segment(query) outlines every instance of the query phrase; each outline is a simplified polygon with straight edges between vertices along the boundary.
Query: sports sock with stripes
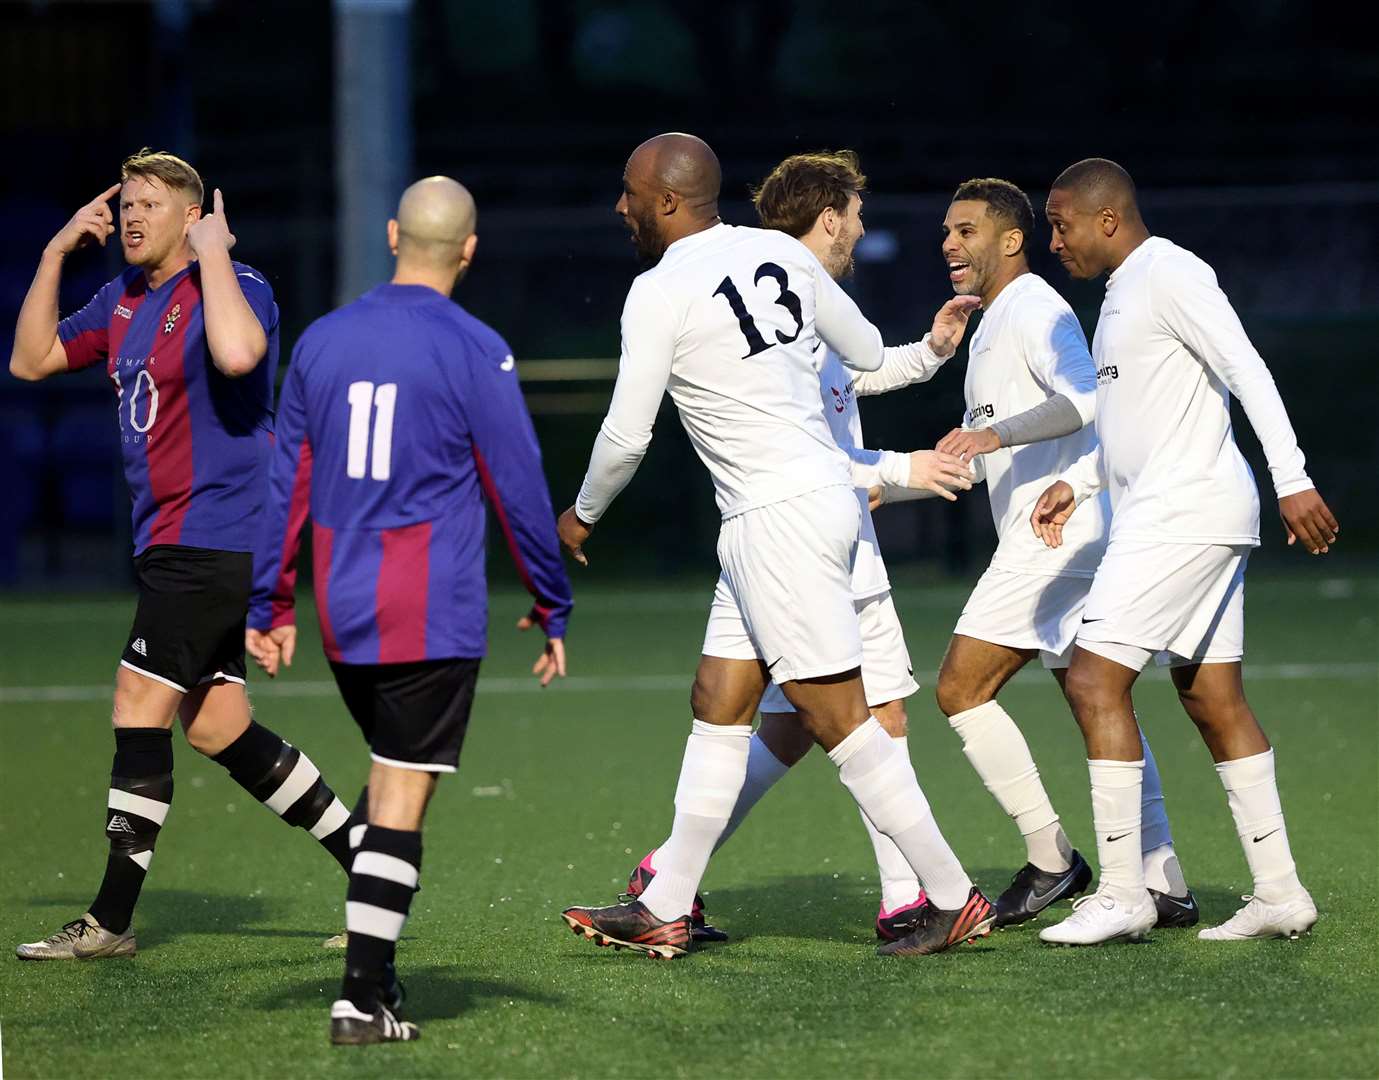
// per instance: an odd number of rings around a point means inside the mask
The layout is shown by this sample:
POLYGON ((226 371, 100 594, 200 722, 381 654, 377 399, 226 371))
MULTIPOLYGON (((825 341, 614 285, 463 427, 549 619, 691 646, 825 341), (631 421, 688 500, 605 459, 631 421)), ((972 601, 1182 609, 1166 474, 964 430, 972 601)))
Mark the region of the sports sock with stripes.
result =
POLYGON ((350 866, 349 833, 350 815, 307 755, 267 728, 252 722, 242 735, 212 759, 228 770, 233 779, 289 824, 308 830, 348 873, 350 866))
POLYGON ((159 832, 169 810, 173 792, 173 750, 170 730, 159 728, 116 728, 114 732, 116 745, 109 790, 106 832, 111 844, 105 874, 97 896, 89 908, 93 918, 109 931, 122 934, 127 930, 150 862, 159 832))
POLYGON ((656 853, 656 875, 639 899, 655 917, 667 922, 690 913, 693 899, 716 843, 725 829, 745 779, 752 732, 750 725, 715 725, 695 719, 688 738, 675 797, 675 811, 671 835, 656 853))
POLYGON ((1291 852, 1275 775, 1274 752, 1272 748, 1264 753, 1217 763, 1216 768, 1226 792, 1229 805, 1253 879, 1253 893, 1266 903, 1279 903, 1300 892, 1302 888, 1291 852))
POLYGON ((347 946, 345 975, 340 996, 365 1013, 372 1014, 376 1010, 387 963, 392 960, 418 884, 422 855, 421 832, 368 825, 352 862, 346 904, 347 946))
POLYGON ((962 740, 964 753, 988 790, 1015 823, 1026 843, 1028 862, 1047 872, 1061 872, 1070 868, 1072 851, 1043 785, 1024 736, 1010 716, 998 702, 992 700, 949 717, 949 723, 962 740))
POLYGON ((875 717, 870 717, 829 752, 829 757, 839 768, 839 776, 861 809, 880 833, 890 837, 916 874, 931 902, 941 910, 959 910, 967 901, 973 884, 941 833, 909 759, 875 717))

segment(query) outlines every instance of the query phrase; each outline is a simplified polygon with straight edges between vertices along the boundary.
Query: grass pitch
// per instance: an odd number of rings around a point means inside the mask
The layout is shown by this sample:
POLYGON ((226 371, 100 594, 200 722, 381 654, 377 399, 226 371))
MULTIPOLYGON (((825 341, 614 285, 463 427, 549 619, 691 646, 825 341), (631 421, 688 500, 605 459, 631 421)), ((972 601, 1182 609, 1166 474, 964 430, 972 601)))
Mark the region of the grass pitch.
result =
MULTIPOLYGON (((1309 940, 1228 945, 1198 942, 1191 931, 1156 932, 1148 943, 1081 950, 1047 949, 1027 927, 933 958, 881 961, 872 952, 877 892, 869 843, 831 765, 816 752, 772 792, 711 866, 704 888, 711 918, 734 938, 671 964, 591 947, 558 920, 565 904, 611 901, 636 859, 665 836, 688 718, 686 697, 713 580, 694 588, 632 588, 581 574, 568 684, 540 693, 524 673, 539 643, 507 629, 526 604, 513 593, 493 597, 493 654, 485 666, 459 776, 444 778, 428 822, 422 884, 398 959, 424 1039, 410 1046, 331 1049, 326 1024, 343 957, 319 944, 342 926, 344 877, 311 838, 285 826, 177 738, 176 796, 135 921, 141 952, 132 960, 27 965, 7 956, 12 943, 41 937, 86 908, 105 860, 101 815, 109 767, 108 684, 133 606, 131 598, 0 602, 0 1021, 7 1076, 643 1076, 929 1075, 1372 1076, 1379 1072, 1379 784, 1377 580, 1298 558, 1286 578, 1250 578, 1248 692, 1279 752, 1279 776, 1294 852, 1323 917, 1309 940)), ((1182 865, 1211 923, 1230 915, 1250 885, 1222 792, 1207 754, 1163 678, 1147 678, 1136 697, 1162 772, 1182 865)), ((926 688, 911 701, 911 755, 942 826, 974 878, 994 896, 1022 860, 1020 840, 970 769, 926 688)), ((366 754, 331 685, 311 621, 296 668, 277 684, 251 683, 261 720, 307 750, 348 803, 366 773, 366 754)), ((1030 670, 1001 699, 1024 728, 1071 839, 1094 858, 1085 767, 1076 730, 1048 675, 1030 670)), ((905 587, 896 594, 917 670, 932 672, 966 593, 966 584, 905 587)))

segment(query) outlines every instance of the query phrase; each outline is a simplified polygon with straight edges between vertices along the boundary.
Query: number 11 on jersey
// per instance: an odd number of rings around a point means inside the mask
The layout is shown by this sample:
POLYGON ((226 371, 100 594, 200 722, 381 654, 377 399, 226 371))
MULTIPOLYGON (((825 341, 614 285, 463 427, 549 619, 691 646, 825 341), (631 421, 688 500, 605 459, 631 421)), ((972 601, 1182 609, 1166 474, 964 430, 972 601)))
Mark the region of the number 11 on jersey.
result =
POLYGON ((348 401, 350 409, 347 460, 347 475, 351 478, 360 479, 364 478, 369 455, 369 427, 370 413, 374 412, 371 478, 378 481, 387 481, 390 476, 392 433, 398 384, 386 384, 376 385, 367 381, 357 381, 348 386, 348 401))

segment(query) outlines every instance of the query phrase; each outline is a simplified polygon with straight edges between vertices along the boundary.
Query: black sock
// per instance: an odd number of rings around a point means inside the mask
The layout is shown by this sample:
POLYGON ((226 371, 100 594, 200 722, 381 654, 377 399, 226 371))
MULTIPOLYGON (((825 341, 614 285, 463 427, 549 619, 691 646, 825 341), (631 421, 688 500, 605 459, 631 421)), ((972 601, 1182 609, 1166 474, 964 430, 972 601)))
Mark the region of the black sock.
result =
POLYGON ((97 896, 90 906, 90 914, 100 925, 118 934, 128 929, 163 821, 170 807, 173 791, 173 757, 171 731, 163 728, 115 728, 115 745, 105 829, 111 844, 105 874, 97 896))
POLYGON ((308 830, 348 873, 350 864, 349 815, 308 756, 268 729, 253 721, 240 737, 212 758, 227 769, 234 780, 290 824, 308 830))
POLYGON ((372 1014, 377 1007, 386 965, 393 959, 396 944, 407 917, 419 877, 422 851, 421 832, 391 829, 369 824, 357 851, 347 894, 346 914, 348 937, 345 974, 340 995, 362 1012, 372 1014))

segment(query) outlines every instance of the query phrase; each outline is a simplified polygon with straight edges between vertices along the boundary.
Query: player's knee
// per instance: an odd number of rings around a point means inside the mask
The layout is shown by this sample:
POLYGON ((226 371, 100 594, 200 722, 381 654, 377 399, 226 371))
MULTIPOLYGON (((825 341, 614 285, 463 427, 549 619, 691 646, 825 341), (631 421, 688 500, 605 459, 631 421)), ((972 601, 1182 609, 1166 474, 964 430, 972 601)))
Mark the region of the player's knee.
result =
POLYGON ((1112 695, 1108 692, 1108 688, 1087 668, 1074 664, 1068 671, 1064 684, 1064 693, 1075 714, 1079 719, 1099 712, 1109 706, 1112 695))
POLYGON ((989 695, 984 695, 981 691, 950 672, 941 671, 935 690, 935 695, 938 706, 945 716, 950 717, 977 707, 989 699, 989 695))

